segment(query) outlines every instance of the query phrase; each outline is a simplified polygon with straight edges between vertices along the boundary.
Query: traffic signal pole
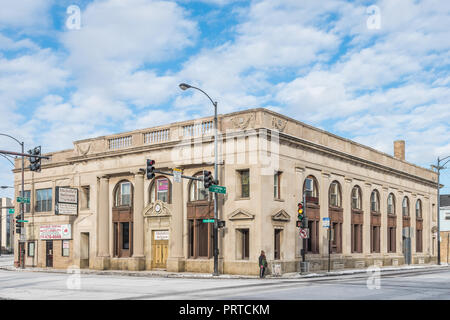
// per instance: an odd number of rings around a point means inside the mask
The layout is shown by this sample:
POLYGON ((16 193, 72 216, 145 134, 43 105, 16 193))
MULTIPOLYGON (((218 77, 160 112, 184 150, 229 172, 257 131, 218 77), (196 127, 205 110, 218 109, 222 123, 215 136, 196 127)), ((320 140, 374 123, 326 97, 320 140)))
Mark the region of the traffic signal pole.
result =
MULTIPOLYGON (((22 156, 22 165, 21 172, 22 180, 21 187, 22 189, 21 196, 24 197, 24 161, 25 157, 33 157, 43 159, 50 159, 46 156, 37 155, 33 155, 28 153, 24 153, 24 142, 20 142, 14 138, 21 146, 21 153, 15 152, 10 151, 0 150, 0 154, 6 154, 18 156, 22 156)), ((18 251, 19 249, 18 256, 21 269, 25 268, 24 256, 25 252, 24 245, 22 247, 20 244, 25 242, 19 238, 19 246, 18 251)), ((21 202, 20 209, 20 216, 22 221, 24 221, 24 204, 25 203, 21 202)), ((21 235, 23 234, 24 228, 24 222, 21 222, 21 235)))

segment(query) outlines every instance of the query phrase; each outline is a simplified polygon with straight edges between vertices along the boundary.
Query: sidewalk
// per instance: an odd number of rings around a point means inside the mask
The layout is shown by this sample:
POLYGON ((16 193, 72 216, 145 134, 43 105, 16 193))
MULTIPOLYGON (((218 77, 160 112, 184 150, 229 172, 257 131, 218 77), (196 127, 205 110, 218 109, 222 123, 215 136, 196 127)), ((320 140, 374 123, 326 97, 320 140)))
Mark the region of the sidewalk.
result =
MULTIPOLYGON (((46 268, 28 267, 24 269, 18 268, 4 263, 0 265, 0 270, 24 272, 42 272, 68 274, 78 273, 82 274, 105 275, 125 276, 144 277, 182 278, 199 279, 259 279, 259 276, 222 274, 214 276, 210 273, 203 273, 181 272, 180 273, 156 270, 148 271, 109 270, 74 269, 56 269, 46 268)), ((302 279, 348 275, 368 274, 372 275, 375 270, 363 269, 350 269, 338 270, 329 272, 325 271, 312 272, 305 274, 300 274, 299 272, 282 274, 281 276, 267 275, 265 279, 302 279)), ((439 265, 414 265, 394 267, 390 266, 380 268, 380 273, 411 273, 419 271, 450 270, 450 267, 446 264, 439 265)))

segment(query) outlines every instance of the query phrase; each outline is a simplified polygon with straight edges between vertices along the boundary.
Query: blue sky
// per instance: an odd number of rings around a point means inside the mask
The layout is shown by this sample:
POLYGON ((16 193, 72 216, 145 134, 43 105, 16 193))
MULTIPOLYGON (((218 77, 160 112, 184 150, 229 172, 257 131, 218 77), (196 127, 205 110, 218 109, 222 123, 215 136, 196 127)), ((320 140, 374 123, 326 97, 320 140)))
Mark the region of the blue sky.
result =
MULTIPOLYGON (((392 155, 394 139, 406 140, 406 161, 428 168, 436 159, 450 154, 450 2, 433 0, 420 1, 400 0, 393 1, 293 0, 205 0, 201 1, 103 0, 92 1, 72 0, 0 0, 2 9, 0 15, 0 132, 10 134, 25 142, 27 149, 41 144, 44 152, 71 148, 74 140, 148 127, 212 114, 210 103, 201 94, 182 92, 177 85, 183 81, 204 88, 219 104, 219 112, 223 113, 257 107, 265 107, 392 155), (72 5, 80 7, 80 29, 69 28, 67 8, 72 5)), ((13 185, 9 162, 2 158, 0 162, 0 185, 13 185)), ((18 145, 5 138, 0 138, 1 149, 18 150, 18 145)), ((441 192, 450 193, 450 169, 442 172, 442 179, 446 186, 441 192)))

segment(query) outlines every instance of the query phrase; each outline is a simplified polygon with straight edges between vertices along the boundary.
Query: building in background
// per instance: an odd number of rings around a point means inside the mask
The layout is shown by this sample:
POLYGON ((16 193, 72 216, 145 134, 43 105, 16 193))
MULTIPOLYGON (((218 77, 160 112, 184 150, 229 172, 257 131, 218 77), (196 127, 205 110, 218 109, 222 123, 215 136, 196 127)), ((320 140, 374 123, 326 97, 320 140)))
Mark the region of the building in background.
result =
POLYGON ((441 263, 450 263, 450 194, 445 195, 440 195, 440 224, 441 246, 441 263))
MULTIPOLYGON (((310 264, 310 270, 326 270, 330 261, 331 269, 360 268, 375 265, 392 265, 436 263, 437 249, 436 235, 431 231, 437 228, 437 173, 405 161, 405 142, 400 140, 394 143, 394 157, 266 109, 258 108, 218 116, 219 143, 219 185, 226 187, 226 194, 218 194, 218 215, 226 224, 219 232, 219 269, 221 273, 259 275, 258 255, 265 250, 270 269, 284 273, 299 271, 303 244, 296 224, 298 203, 302 200, 306 179, 312 180, 312 192, 307 195, 305 208, 310 237, 305 241, 306 259, 310 264), (332 240, 324 224, 324 218, 329 218, 332 240)), ((25 240, 20 243, 25 251, 26 266, 65 268, 76 264, 82 268, 136 270, 165 269, 169 271, 213 272, 213 225, 209 221, 215 216, 212 194, 205 189, 201 181, 189 180, 174 181, 171 175, 158 174, 152 179, 145 179, 146 159, 156 160, 156 169, 169 172, 178 167, 187 176, 201 177, 204 170, 214 171, 214 141, 213 116, 140 130, 76 141, 72 149, 47 154, 51 159, 42 161, 42 172, 25 171, 25 197, 32 201, 25 209, 25 240)), ((14 172, 17 197, 21 188, 20 160, 16 160, 14 172)), ((17 264, 19 258, 16 249, 15 258, 17 264)))
POLYGON ((0 222, 0 247, 1 253, 12 253, 14 245, 14 214, 9 214, 9 209, 7 208, 15 206, 10 198, 5 197, 0 199, 0 212, 1 210, 0 217, 1 217, 0 222))

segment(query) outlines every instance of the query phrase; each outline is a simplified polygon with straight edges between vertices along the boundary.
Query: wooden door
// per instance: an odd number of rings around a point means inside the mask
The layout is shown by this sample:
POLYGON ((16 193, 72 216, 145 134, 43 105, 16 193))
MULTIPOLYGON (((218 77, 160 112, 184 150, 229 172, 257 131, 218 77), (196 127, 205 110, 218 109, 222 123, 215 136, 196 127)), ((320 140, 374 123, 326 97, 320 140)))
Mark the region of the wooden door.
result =
POLYGON ((152 268, 162 269, 166 269, 168 253, 168 239, 162 239, 156 235, 154 230, 152 238, 152 268))

